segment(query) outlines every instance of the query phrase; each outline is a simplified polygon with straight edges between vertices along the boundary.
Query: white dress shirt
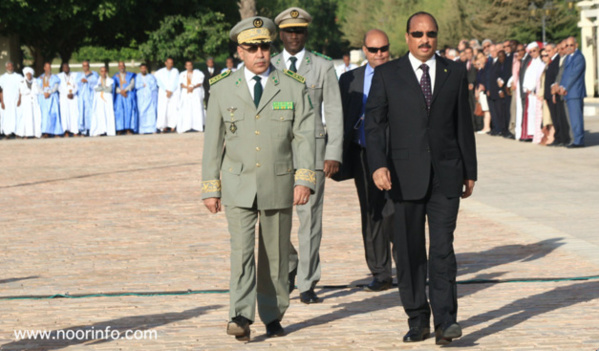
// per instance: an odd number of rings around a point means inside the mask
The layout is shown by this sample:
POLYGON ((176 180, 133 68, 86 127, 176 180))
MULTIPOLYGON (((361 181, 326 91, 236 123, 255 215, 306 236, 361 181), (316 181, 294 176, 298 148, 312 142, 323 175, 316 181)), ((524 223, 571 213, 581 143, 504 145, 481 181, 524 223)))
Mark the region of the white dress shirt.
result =
MULTIPOLYGON (((246 67, 244 67, 244 72, 245 78, 253 101, 254 97, 254 89, 255 85, 257 82, 252 78, 257 75, 256 74, 252 72, 246 67)), ((268 68, 265 72, 259 75, 262 78, 260 82, 264 90, 269 78, 270 68, 268 68)))
POLYGON ((425 62, 422 62, 413 56, 412 53, 409 53, 409 59, 418 81, 420 83, 423 73, 422 69, 419 67, 424 63, 429 67, 429 74, 431 82, 431 94, 435 93, 434 92, 436 73, 436 56, 434 55, 428 60, 425 62))
POLYGON ((285 64, 285 65, 288 70, 292 62, 288 59, 292 56, 293 56, 297 58, 296 64, 296 69, 299 71, 302 62, 306 52, 305 48, 299 52, 295 55, 292 55, 284 49, 283 52, 283 57, 285 64))

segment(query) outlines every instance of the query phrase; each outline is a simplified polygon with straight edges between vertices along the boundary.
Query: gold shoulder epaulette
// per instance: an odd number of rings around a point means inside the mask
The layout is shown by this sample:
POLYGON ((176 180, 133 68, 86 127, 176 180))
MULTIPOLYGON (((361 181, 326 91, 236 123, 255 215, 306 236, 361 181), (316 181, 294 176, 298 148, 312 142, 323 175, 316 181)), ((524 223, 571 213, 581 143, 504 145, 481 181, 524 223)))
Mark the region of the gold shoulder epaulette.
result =
POLYGON ((312 52, 312 53, 327 60, 332 61, 332 58, 320 53, 313 51, 312 52))
POLYGON ((298 74, 287 69, 284 70, 285 75, 286 75, 294 79, 303 84, 305 83, 305 78, 302 76, 298 74))
POLYGON ((231 70, 228 70, 210 79, 209 82, 210 85, 213 85, 223 79, 227 77, 231 74, 231 70))

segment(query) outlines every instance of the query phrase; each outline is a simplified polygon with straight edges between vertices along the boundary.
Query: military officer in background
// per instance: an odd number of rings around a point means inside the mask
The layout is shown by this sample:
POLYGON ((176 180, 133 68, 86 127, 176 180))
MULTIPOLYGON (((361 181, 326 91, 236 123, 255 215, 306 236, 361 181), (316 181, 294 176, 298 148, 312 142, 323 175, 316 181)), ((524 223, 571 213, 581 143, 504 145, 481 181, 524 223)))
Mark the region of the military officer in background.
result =
POLYGON ((273 57, 271 62, 278 68, 296 72, 303 77, 316 115, 314 128, 316 143, 315 156, 316 178, 316 191, 308 204, 296 207, 300 225, 298 231, 299 253, 291 246, 290 267, 290 293, 294 288, 296 274, 301 302, 309 304, 323 301, 313 292, 321 274, 319 251, 322 234, 322 217, 325 177, 330 177, 338 171, 342 157, 343 121, 340 92, 334 66, 330 58, 306 50, 305 45, 308 35, 308 26, 312 19, 309 13, 300 8, 292 7, 279 14, 275 19, 275 23, 279 26, 281 39, 284 46, 283 52, 273 57), (326 123, 326 132, 320 115, 323 109, 326 123))
POLYGON ((202 200, 211 213, 217 213, 224 207, 231 239, 230 319, 226 332, 242 341, 250 339, 250 326, 255 318, 255 307, 257 298, 259 316, 265 324, 268 337, 285 335, 280 322, 289 305, 288 272, 292 206, 307 204, 316 185, 314 166, 314 115, 303 80, 295 74, 278 70, 270 64, 270 45, 276 34, 273 21, 263 17, 252 17, 241 21, 230 31, 230 39, 238 43, 237 51, 245 66, 235 72, 227 71, 211 79, 211 96, 207 116, 202 167, 202 200), (257 279, 254 259, 255 225, 259 219, 259 239, 257 279))

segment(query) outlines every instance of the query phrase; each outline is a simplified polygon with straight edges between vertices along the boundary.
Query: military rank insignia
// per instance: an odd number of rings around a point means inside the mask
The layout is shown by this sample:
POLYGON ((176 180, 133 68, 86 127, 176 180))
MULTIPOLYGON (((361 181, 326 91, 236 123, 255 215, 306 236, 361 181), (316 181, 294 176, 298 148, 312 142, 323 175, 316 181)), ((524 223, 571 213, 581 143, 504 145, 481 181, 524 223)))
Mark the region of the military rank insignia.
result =
POLYGON ((228 70, 210 79, 209 82, 210 85, 213 85, 219 81, 225 78, 231 74, 231 70, 228 70))
POLYGON ((305 83, 305 78, 302 76, 294 72, 287 69, 284 70, 285 75, 286 75, 294 79, 303 84, 305 83))
POLYGON ((273 102, 272 106, 273 110, 293 110, 294 108, 294 103, 292 102, 273 102))

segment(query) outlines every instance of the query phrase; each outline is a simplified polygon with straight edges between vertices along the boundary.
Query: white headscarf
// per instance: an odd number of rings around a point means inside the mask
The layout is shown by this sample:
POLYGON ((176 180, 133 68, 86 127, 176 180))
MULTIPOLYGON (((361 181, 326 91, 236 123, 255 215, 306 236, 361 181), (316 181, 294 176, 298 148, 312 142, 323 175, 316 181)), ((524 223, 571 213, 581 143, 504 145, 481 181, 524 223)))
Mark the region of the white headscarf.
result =
POLYGON ((27 79, 27 73, 31 73, 32 77, 33 80, 34 74, 34 69, 30 67, 26 67, 24 68, 23 69, 23 73, 26 79, 27 79))
POLYGON ((534 48, 538 48, 539 46, 537 42, 535 41, 534 41, 529 44, 528 45, 526 49, 528 51, 529 51, 534 48))

